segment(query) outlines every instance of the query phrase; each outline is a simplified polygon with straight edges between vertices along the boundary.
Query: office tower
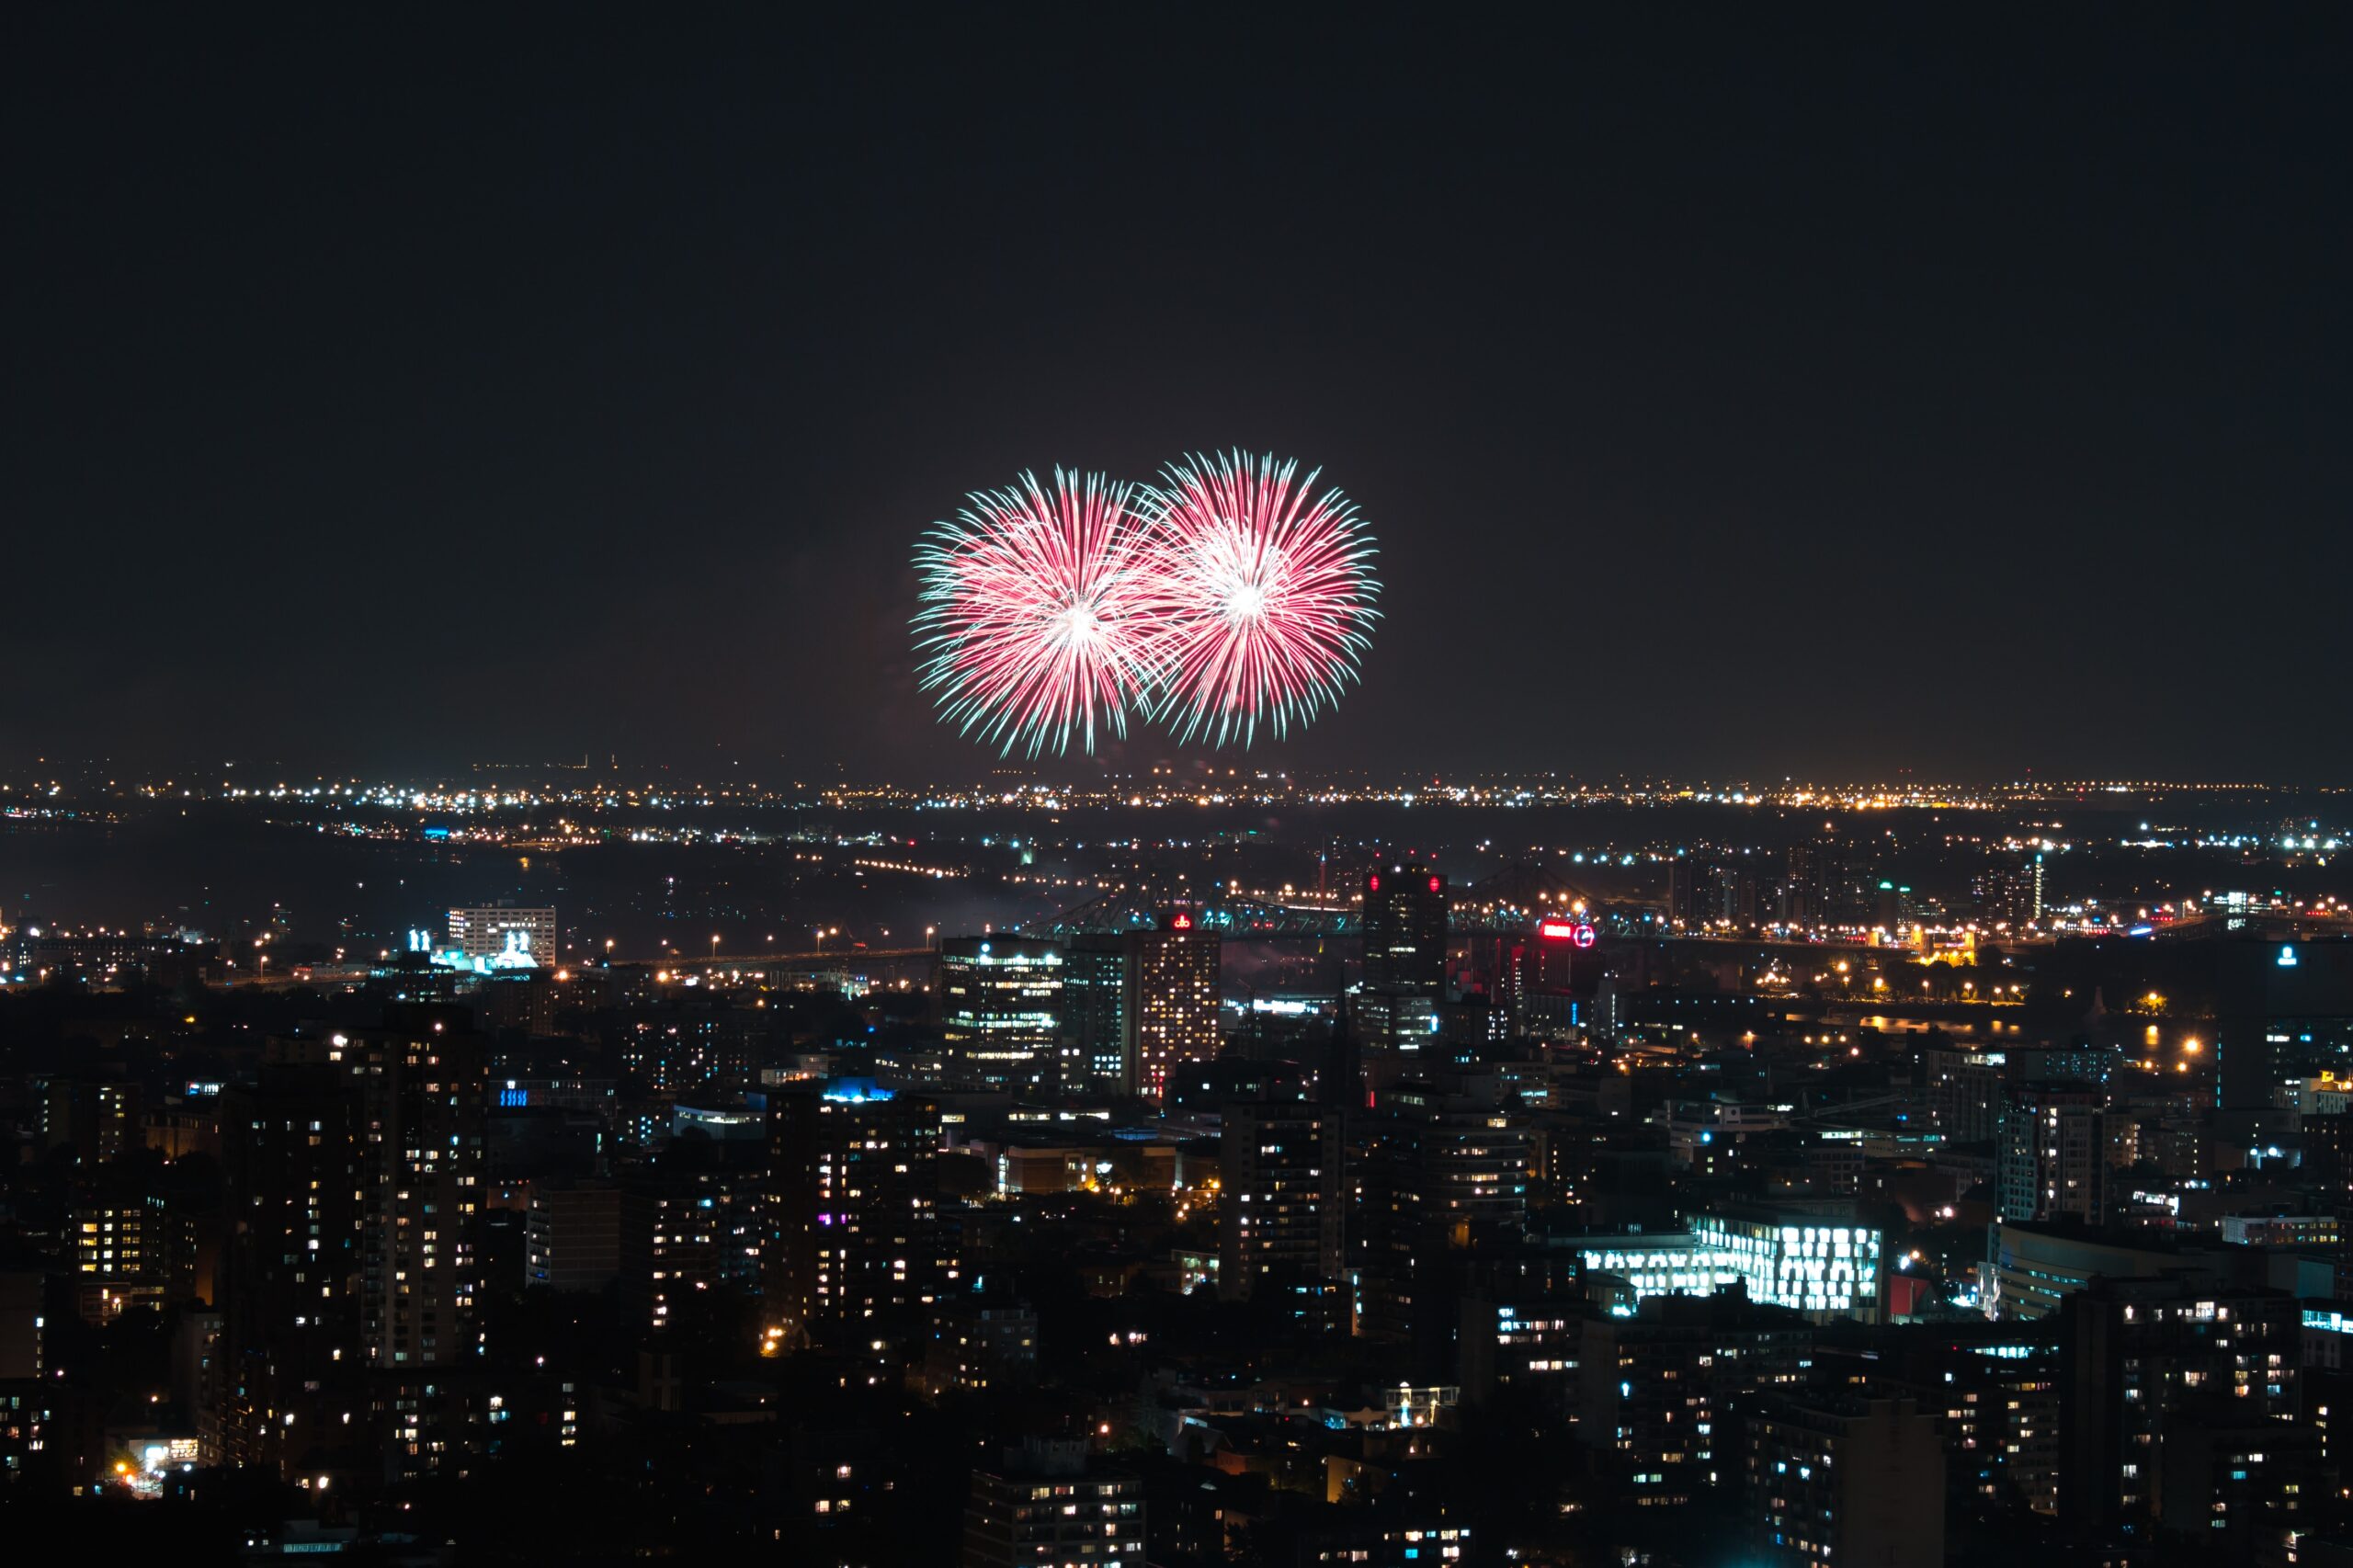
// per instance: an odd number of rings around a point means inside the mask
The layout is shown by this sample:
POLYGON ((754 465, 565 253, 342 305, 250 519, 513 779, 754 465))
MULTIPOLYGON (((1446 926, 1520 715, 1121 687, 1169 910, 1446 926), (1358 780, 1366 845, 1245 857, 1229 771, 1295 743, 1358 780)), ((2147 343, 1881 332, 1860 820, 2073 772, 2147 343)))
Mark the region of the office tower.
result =
POLYGON ((1059 944, 1044 940, 1003 937, 949 938, 940 943, 938 996, 945 1047, 952 1068, 966 1081, 1028 1094, 1049 1087, 1055 1071, 1063 994, 1064 951, 1059 944))
POLYGON ((2000 1131, 1997 1197, 1999 1217, 2005 1221, 2075 1220, 2097 1227, 2107 1216, 2108 1118, 2105 1091, 2085 1084, 2060 1081, 2031 1081, 2011 1085, 2005 1096, 2000 1131))
POLYGON ((329 1040, 324 1054, 360 1092, 366 1175, 362 1253, 362 1354, 370 1370, 452 1367, 478 1347, 474 1312, 484 1146, 487 1042, 472 1032, 471 1013, 462 1007, 419 1005, 388 1007, 383 1024, 329 1040))
POLYGON ((2177 1437, 2189 1436, 2187 1450, 2203 1451, 2244 1430, 2276 1433, 2284 1446, 2295 1434, 2302 1328, 2300 1303, 2286 1292, 2226 1287, 2180 1274, 2153 1278, 2097 1278, 2066 1298, 2061 1307, 2063 1416, 2059 1497, 2063 1518, 2080 1528, 2101 1529, 2150 1521, 2206 1539, 2215 1518, 2211 1494, 2193 1502, 2174 1488, 2177 1437))
POLYGON ((1911 1398, 1799 1399, 1767 1397, 1747 1418, 1745 1498, 1750 1539, 1760 1562, 1800 1568, 1940 1568, 1944 1562, 1945 1463, 1935 1416, 1911 1398))
POLYGON ((1221 941, 1215 931, 1200 926, 1190 911, 1170 911, 1157 929, 1128 934, 1127 1000, 1122 1009, 1127 1031, 1122 1061, 1122 1092, 1154 1100, 1162 1099, 1170 1065, 1187 1060, 1209 1061, 1217 1056, 1221 1040, 1219 1019, 1221 941))
POLYGON ((1392 1050, 1421 1050, 1437 1031, 1438 1004, 1444 994, 1449 906, 1445 877, 1424 868, 1395 864, 1366 874, 1362 898, 1364 945, 1363 979, 1358 1007, 1367 1042, 1392 1050))
POLYGON ((1295 1102, 1231 1103, 1224 1108, 1220 1153, 1219 1236, 1219 1293, 1222 1299, 1244 1301, 1267 1290, 1294 1293, 1305 1303, 1319 1297, 1324 1281, 1324 1227, 1328 1191, 1325 1183, 1326 1129, 1333 1118, 1321 1108, 1295 1102))
POLYGON ((1127 933, 1086 933, 1071 937, 1065 954, 1056 1077, 1064 1092, 1108 1093, 1124 1091, 1129 1036, 1128 977, 1130 944, 1127 933))
POLYGON ((551 907, 520 907, 505 903, 491 906, 449 909, 448 916, 448 947, 467 960, 491 967, 550 966, 556 959, 559 939, 556 910, 551 907))
POLYGON ((596 1292, 616 1278, 620 1267, 620 1191, 610 1185, 581 1184, 569 1186, 535 1186, 530 1195, 526 1231, 526 1285, 565 1292, 596 1292))
POLYGON ((347 1441, 341 1418, 354 1408, 350 1390, 361 1369, 362 1221, 372 1180, 359 1095, 339 1064, 267 1062, 255 1084, 230 1085, 220 1095, 228 1211, 222 1272, 222 1326, 219 1442, 227 1463, 272 1467, 287 1476, 309 1472, 308 1453, 347 1441))
POLYGON ((959 1278, 950 1238, 940 1222, 938 1164, 941 1123, 937 1102, 856 1079, 788 1088, 770 1096, 770 1161, 761 1272, 769 1347, 778 1350, 847 1330, 860 1334, 872 1327, 911 1327, 959 1278))
POLYGON ((1610 1477, 1638 1506, 1678 1506, 1691 1502, 1702 1487, 1736 1483, 1743 1471, 1742 1442, 1730 1408, 1737 1397, 1793 1387, 1802 1381, 1817 1331, 1794 1312, 1754 1303, 1737 1287, 1708 1296, 1646 1296, 1625 1316, 1589 1303, 1578 1354, 1582 1440, 1600 1456, 1610 1477))
POLYGON ((1090 1465, 1082 1442, 1033 1440, 1006 1451, 1002 1464, 974 1469, 971 1483, 961 1563, 966 1568, 1141 1568, 1144 1562, 1145 1517, 1142 1483, 1136 1477, 1090 1465))

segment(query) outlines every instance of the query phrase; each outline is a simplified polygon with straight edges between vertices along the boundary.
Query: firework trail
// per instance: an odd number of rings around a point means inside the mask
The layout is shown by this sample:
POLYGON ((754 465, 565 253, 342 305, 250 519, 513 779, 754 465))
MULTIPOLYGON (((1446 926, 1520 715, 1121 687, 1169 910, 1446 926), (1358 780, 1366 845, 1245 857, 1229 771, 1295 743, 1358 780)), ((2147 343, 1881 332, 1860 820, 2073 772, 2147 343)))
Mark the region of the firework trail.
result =
POLYGON ((1141 497, 1148 535, 1141 586, 1149 599, 1150 635, 1143 650, 1151 678, 1151 711, 1178 732, 1179 743, 1250 744, 1263 722, 1279 738, 1336 699, 1367 647, 1379 585, 1370 573, 1374 546, 1354 506, 1336 488, 1313 493, 1319 470, 1298 478, 1296 462, 1236 451, 1172 462, 1141 497))
POLYGON ((1144 706, 1151 683, 1148 607, 1159 598, 1147 575, 1133 485, 1056 468, 1051 492, 1030 472, 1006 489, 972 493, 956 518, 934 525, 915 551, 923 606, 915 618, 923 688, 934 691, 943 717, 1007 756, 1019 745, 1033 758, 1047 749, 1066 754, 1074 739, 1093 753, 1099 726, 1123 736, 1128 705, 1144 706))

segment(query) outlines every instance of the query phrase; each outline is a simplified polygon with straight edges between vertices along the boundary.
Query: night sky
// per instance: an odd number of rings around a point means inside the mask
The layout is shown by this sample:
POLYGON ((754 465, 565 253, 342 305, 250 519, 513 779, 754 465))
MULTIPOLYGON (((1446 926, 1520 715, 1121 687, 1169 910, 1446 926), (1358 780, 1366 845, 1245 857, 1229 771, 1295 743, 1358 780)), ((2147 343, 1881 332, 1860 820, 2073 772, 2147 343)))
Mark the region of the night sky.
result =
MULTIPOLYGON (((2102 776, 2345 780, 2353 767, 2343 687, 2353 408, 2353 44, 2343 8, 1918 7, 1779 17, 1776 8, 978 8, 893 20, 847 7, 181 7, 177 14, 17 6, 4 26, 6 601, 0 757, 246 758, 380 771, 594 756, 805 776, 972 778, 995 761, 938 728, 912 682, 910 545, 967 490, 1062 461, 1142 478, 1179 451, 1240 444, 1314 462, 1361 503, 1381 540, 1385 616, 1357 692, 1305 737, 1248 754, 1264 766, 1817 778, 2102 776)), ((1116 767, 1176 755, 1144 738, 1116 767)))

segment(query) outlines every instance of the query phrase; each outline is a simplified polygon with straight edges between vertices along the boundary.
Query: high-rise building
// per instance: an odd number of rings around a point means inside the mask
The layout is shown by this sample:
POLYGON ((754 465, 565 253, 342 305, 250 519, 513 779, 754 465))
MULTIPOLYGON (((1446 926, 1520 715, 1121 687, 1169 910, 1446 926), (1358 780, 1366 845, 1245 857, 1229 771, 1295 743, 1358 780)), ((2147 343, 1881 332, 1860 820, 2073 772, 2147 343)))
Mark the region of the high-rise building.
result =
POLYGON ((338 1063, 266 1062, 254 1084, 229 1085, 220 1096, 228 1221, 222 1266, 222 1336, 218 1427, 222 1455, 233 1465, 270 1467, 285 1477, 308 1472, 311 1450, 347 1441, 343 1421, 358 1402, 351 1388, 361 1370, 362 1221, 372 1174, 358 1094, 338 1063))
POLYGON ((1309 1104, 1232 1102, 1223 1111, 1220 1157, 1218 1294, 1227 1300, 1249 1300, 1265 1289, 1300 1293, 1303 1301, 1318 1296, 1323 1283, 1325 1205, 1332 1195, 1325 1183, 1327 1111, 1309 1104))
POLYGON ((773 1016, 745 1007, 665 1005, 632 1012, 621 1026, 620 1060, 646 1088, 659 1095, 693 1094, 713 1088, 736 1089, 756 1081, 763 1040, 776 1024, 773 1016))
POLYGON ((1853 927, 1869 925, 1873 917, 1877 878, 1875 845, 1840 836, 1827 828, 1822 835, 1791 846, 1783 880, 1784 917, 1795 924, 1815 927, 1853 927))
POLYGON ((1362 894, 1363 977, 1357 1010, 1365 1043, 1395 1051, 1418 1051, 1429 1044, 1438 1027, 1438 1006, 1444 994, 1449 909, 1446 878, 1423 867, 1396 864, 1367 873, 1362 894))
POLYGON ((1796 1568, 1940 1568, 1944 1562, 1945 1463, 1935 1416, 1910 1399, 1797 1399, 1767 1397, 1747 1418, 1745 1496, 1750 1539, 1759 1562, 1796 1568))
POLYGON ((1135 1477, 1089 1465, 1083 1442, 1034 1440, 1006 1452, 1002 1464, 973 1470, 968 1504, 961 1562, 964 1568, 1139 1568, 1144 1563, 1145 1515, 1142 1483, 1135 1477))
POLYGON ((142 1143, 140 1085, 97 1072, 77 1072, 49 1078, 42 1095, 42 1145, 49 1150, 70 1145, 83 1166, 107 1165, 142 1143))
POLYGON ((1130 943, 1127 933, 1083 933, 1070 938, 1064 959, 1056 1076, 1060 1087, 1068 1092, 1114 1093, 1124 1090, 1129 1037, 1128 979, 1130 943))
POLYGON ((1056 1070, 1063 994, 1065 953, 1059 943, 1039 939, 993 936, 945 939, 939 946, 938 1002, 946 1050, 952 1068, 970 1082, 1030 1093, 1050 1086, 1056 1070))
POLYGON ((1364 984, 1368 991, 1437 998, 1443 991, 1449 908, 1446 878, 1425 868, 1398 864, 1368 873, 1363 891, 1364 984))
POLYGON ((2339 1070, 2347 1053, 2353 1051, 2353 943, 2336 941, 2281 942, 2225 940, 2212 944, 2216 977, 2215 1057, 2217 1107, 2227 1109, 2268 1109, 2281 1090, 2326 1070, 2339 1070))
POLYGON ((1220 938, 1188 909, 1169 910, 1155 929, 1074 936, 1064 950, 1060 979, 1055 1085, 1065 1091, 1111 1093, 1156 1099, 1164 1096, 1169 1067, 1179 1061, 1214 1059, 1220 1046, 1219 995, 1220 938))
POLYGON ((770 1096, 770 1162, 761 1273, 770 1347, 784 1348, 842 1330, 922 1323, 931 1304, 959 1278, 951 1238, 940 1223, 938 1173, 940 1119, 938 1103, 916 1095, 892 1092, 864 1080, 835 1080, 823 1085, 795 1085, 770 1096))
POLYGON ((1380 1092, 1374 1108, 1348 1116, 1337 1143, 1340 1158, 1335 1176, 1345 1201, 1336 1219, 1343 1233, 1339 1247, 1357 1286, 1355 1319, 1358 1333, 1413 1346, 1415 1359, 1438 1362, 1441 1341, 1449 1342, 1456 1325, 1447 1275, 1483 1249, 1516 1244, 1523 1233, 1534 1139, 1522 1118, 1443 1093, 1425 1083, 1405 1083, 1380 1092))
POLYGON ((1157 1100, 1164 1096, 1168 1071, 1177 1061, 1214 1059, 1222 1040, 1219 1022, 1221 940, 1215 931, 1199 925, 1191 911, 1171 911, 1157 929, 1130 933, 1121 1088, 1125 1094, 1157 1100))
POLYGON ((1643 1299, 1627 1316, 1588 1305, 1580 1349, 1580 1438, 1600 1455, 1610 1477, 1639 1506, 1679 1506, 1692 1502, 1706 1488, 1736 1483, 1743 1471, 1742 1444, 1730 1406, 1734 1398, 1799 1385, 1817 1331, 1795 1312, 1753 1303, 1737 1289, 1704 1297, 1669 1296, 1643 1299))
POLYGON ((1782 918, 1790 924, 1802 926, 1824 925, 1828 900, 1825 885, 1825 846, 1814 842, 1802 842, 1789 846, 1782 887, 1782 918))
POLYGON ((2000 1129, 1997 1198, 1999 1217, 2005 1221, 2075 1220, 2094 1227, 2105 1221, 2107 1211, 2108 1116, 2105 1090, 2075 1082, 2037 1080, 2009 1085, 2004 1100, 2000 1129))
POLYGON ((596 1292, 615 1279, 620 1267, 620 1192, 613 1186, 596 1184, 535 1186, 530 1195, 526 1233, 526 1285, 566 1292, 596 1292))
POLYGON ((131 1306, 159 1307, 197 1299, 197 1241, 195 1218, 183 1207, 142 1187, 106 1183, 77 1199, 72 1216, 76 1307, 84 1322, 108 1323, 131 1306))
POLYGON ((683 1320, 719 1282, 722 1231, 716 1197, 703 1190, 690 1174, 659 1171, 640 1174, 630 1181, 620 1196, 618 1241, 620 1301, 633 1328, 656 1335, 684 1325, 683 1320))
POLYGON ((1931 1046, 1922 1052, 1931 1126, 1947 1144, 1990 1142, 1998 1135, 2003 1098, 2000 1066, 1984 1052, 1931 1046))
POLYGON ((1752 928, 1771 911, 1771 889, 1779 887, 1764 868, 1745 859, 1684 856, 1670 862, 1668 902, 1670 917, 1678 928, 1694 931, 1752 928))
POLYGON ((2009 1501, 2046 1516, 2054 1514, 2061 1409, 2057 1323, 1938 1324, 1934 1333, 1860 1340, 1816 1352, 1816 1383, 1868 1386, 1874 1394, 1910 1395, 1938 1419, 1950 1476, 1991 1505, 2009 1501), (1833 1355, 1845 1355, 1846 1366, 1832 1365, 1833 1355))
POLYGON ((2066 1297, 2061 1308, 2063 1414, 2059 1496, 2062 1517, 2077 1527, 2100 1529, 2149 1521, 2206 1540, 2216 1524, 2245 1528, 2211 1508, 2213 1489, 2176 1491, 2176 1438, 2195 1428, 2189 1449, 2213 1449, 2215 1433, 2256 1429, 2290 1439, 2296 1424, 2302 1329, 2300 1302, 2286 1292, 2218 1286, 2214 1281, 2176 1274, 2154 1278, 2097 1278, 2066 1297))
POLYGON ((1478 1407, 1502 1395, 1565 1418, 1573 1413, 1578 1382, 1586 1297, 1580 1269, 1566 1256, 1539 1253, 1471 1271, 1461 1293, 1456 1376, 1464 1406, 1478 1407))
POLYGON ((924 1381, 926 1392, 935 1398, 950 1392, 973 1392, 1027 1386, 1037 1381, 1040 1320, 1029 1304, 982 1305, 972 1297, 947 1297, 935 1305, 925 1358, 924 1381))
POLYGON ((330 1039, 324 1054, 360 1092, 366 1176, 362 1249, 362 1355, 370 1370, 449 1368, 479 1348, 475 1312, 484 1153, 487 1042, 472 1031, 471 1012, 461 1007, 416 1004, 388 1008, 382 1025, 330 1039))
POLYGON ((2043 908, 2044 879, 2043 858, 2040 852, 2022 856, 1998 851, 1979 872, 1975 881, 1975 900, 1980 918, 1992 924, 2021 926, 2040 918, 2043 908))

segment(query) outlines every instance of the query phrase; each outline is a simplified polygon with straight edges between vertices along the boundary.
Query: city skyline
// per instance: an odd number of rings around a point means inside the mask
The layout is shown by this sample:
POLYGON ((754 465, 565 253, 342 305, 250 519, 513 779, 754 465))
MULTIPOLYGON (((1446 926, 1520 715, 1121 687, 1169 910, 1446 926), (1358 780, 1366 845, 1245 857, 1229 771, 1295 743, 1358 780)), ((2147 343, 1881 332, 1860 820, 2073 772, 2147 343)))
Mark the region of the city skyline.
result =
POLYGON ((324 1556, 420 1568, 754 1562, 863 1568, 2353 1568, 2353 731, 2336 721, 2353 490, 2353 9, 1756 6, 619 6, 12 8, 0 25, 7 593, 0 684, 0 1533, 27 1557, 250 1564, 324 1556))

